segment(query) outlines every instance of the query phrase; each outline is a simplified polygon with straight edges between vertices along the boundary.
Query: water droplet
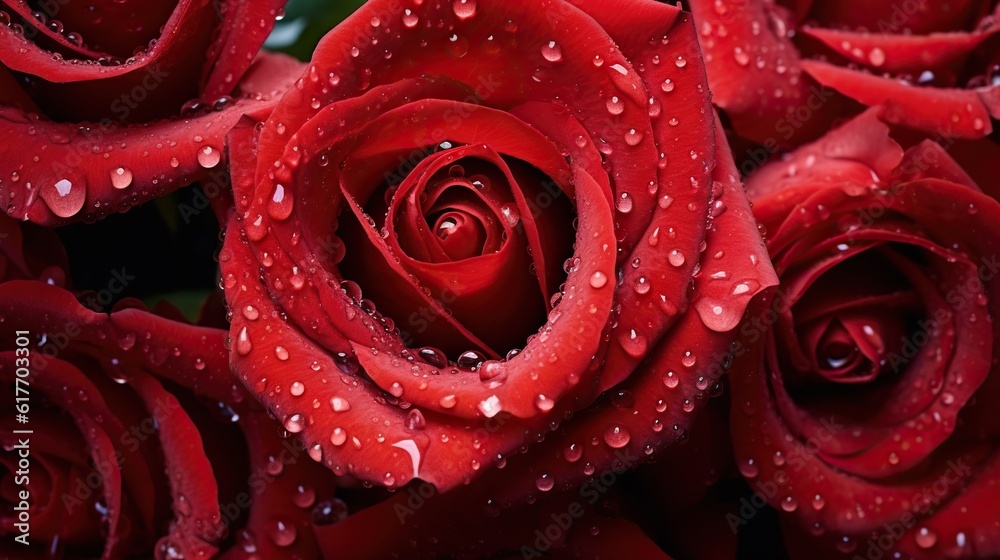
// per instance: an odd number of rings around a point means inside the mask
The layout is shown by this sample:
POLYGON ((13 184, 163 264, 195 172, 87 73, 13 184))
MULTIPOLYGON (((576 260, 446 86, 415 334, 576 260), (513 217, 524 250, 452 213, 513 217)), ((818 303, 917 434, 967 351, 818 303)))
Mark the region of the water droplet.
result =
POLYGON ((620 334, 618 338, 619 343, 625 352, 634 358, 640 358, 645 355, 647 348, 647 342, 644 336, 632 329, 627 332, 620 334))
POLYGON ((250 353, 252 346, 246 327, 244 327, 240 332, 237 339, 236 348, 238 355, 245 356, 250 353))
POLYGON ((401 384, 397 382, 393 382, 389 389, 389 393, 395 397, 402 397, 404 390, 401 384))
POLYGON ((404 26, 408 28, 414 28, 418 24, 419 20, 418 16, 409 9, 405 9, 402 19, 404 26))
POLYGON ((453 408, 457 403, 457 398, 454 394, 450 394, 442 397, 439 402, 440 406, 447 409, 453 408))
POLYGON ((298 381, 294 381, 290 386, 289 391, 292 396, 300 396, 305 392, 305 387, 303 383, 298 381))
POLYGON ((736 47, 733 52, 735 61, 741 66, 746 66, 749 64, 750 58, 748 54, 744 49, 740 47, 736 47))
POLYGON ((285 420, 284 425, 287 431, 293 433, 297 433, 301 432, 305 424, 305 420, 302 414, 295 413, 291 415, 285 420))
POLYGON ((542 394, 536 395, 535 404, 540 411, 545 412, 549 411, 553 408, 555 403, 554 400, 549 398, 542 394))
POLYGON ((582 457, 583 451, 582 446, 574 443, 566 447, 563 452, 564 456, 567 461, 572 463, 578 461, 582 457))
POLYGON ((593 288, 598 289, 606 285, 608 280, 607 275, 600 271, 597 271, 592 274, 590 279, 590 283, 593 288))
POLYGON ((630 440, 630 434, 626 428, 618 424, 612 424, 604 431, 604 442, 610 447, 617 449, 626 446, 630 440))
POLYGON ((624 213, 630 213, 633 207, 633 202, 631 196, 627 193, 622 193, 619 197, 618 201, 616 206, 619 212, 624 213))
POLYGON ((685 257, 682 252, 677 249, 672 249, 668 254, 668 261, 672 266, 678 267, 682 266, 685 262, 685 257))
POLYGON ((819 494, 817 494, 812 498, 811 503, 812 507, 817 511, 822 510, 825 506, 825 502, 824 498, 819 494))
POLYGON ((915 536, 916 544, 921 548, 928 549, 933 547, 937 542, 937 535, 927 527, 921 527, 917 532, 915 536))
POLYGON ((493 395, 477 404, 479 410, 486 418, 491 418, 497 415, 502 409, 500 401, 498 397, 493 395))
POLYGON ((197 160, 200 165, 206 169, 215 167, 221 161, 221 152, 210 146, 203 146, 205 147, 198 149, 197 160))
POLYGON ((333 411, 338 412, 344 412, 350 410, 351 406, 348 400, 341 397, 334 396, 330 400, 330 405, 333 411))
POLYGON ((672 389, 677 387, 679 383, 679 376, 673 371, 667 371, 662 377, 663 382, 666 387, 672 389))
POLYGON ((317 443, 311 446, 308 451, 310 458, 317 462, 321 462, 323 458, 323 453, 321 445, 317 443))
POLYGON ((542 54, 545 59, 551 62, 559 62, 562 58, 562 54, 561 47, 554 41, 550 41, 543 45, 541 49, 542 54))
POLYGON ((747 478, 754 478, 758 476, 759 470, 753 459, 751 459, 744 461, 739 462, 739 469, 742 475, 747 478))
POLYGON ((870 62, 872 66, 878 67, 883 65, 886 60, 886 56, 884 51, 878 47, 874 47, 869 53, 868 57, 870 62))
POLYGON ((437 349, 432 347, 425 347, 418 350, 418 356, 427 363, 438 368, 443 368, 447 366, 448 361, 444 353, 437 349))
POLYGON ((477 6, 476 0, 454 0, 453 5, 453 10, 456 16, 461 20, 465 20, 474 16, 476 12, 477 6))
POLYGON ((520 215, 516 207, 510 204, 506 204, 501 206, 500 210, 505 220, 510 227, 516 226, 520 220, 520 215))
POLYGON ((633 128, 625 133, 625 143, 631 146, 638 146, 641 141, 642 143, 642 133, 633 128))
POLYGON ((346 431, 339 427, 334 429, 331 435, 330 440, 333 445, 338 446, 342 445, 346 440, 347 436, 346 431))
POLYGON ((124 189, 128 187, 132 184, 133 178, 132 172, 126 168, 122 167, 118 167, 110 172, 110 175, 113 187, 117 189, 124 189))
POLYGON ((267 532, 270 538, 275 545, 281 547, 287 547, 293 544, 297 537, 297 531, 294 523, 281 517, 276 517, 269 522, 267 526, 267 532))
POLYGON ((608 112, 613 115, 618 115, 624 112, 624 102, 617 96, 612 96, 607 100, 606 105, 608 112))
POLYGON ((536 479, 536 486, 539 490, 543 492, 547 492, 551 490, 554 486, 555 481, 553 476, 546 473, 544 473, 539 475, 536 479))
POLYGON ((412 430, 416 430, 423 429, 426 425, 426 421, 421 411, 414 408, 409 411, 404 424, 407 429, 412 430))
POLYGON ((482 353, 474 350, 468 350, 459 355, 456 361, 456 365, 461 368, 472 371, 477 371, 486 358, 482 353))
POLYGON ((467 39, 456 34, 452 34, 449 38, 449 41, 446 46, 447 52, 452 56, 458 58, 464 57, 468 53, 469 47, 469 43, 467 39))
POLYGON ((297 507, 303 508, 310 508, 315 502, 315 492, 310 486, 298 485, 293 496, 293 501, 297 507))
POLYGON ((633 287, 636 293, 641 295, 645 294, 649 292, 651 287, 650 283, 646 277, 639 277, 635 282, 633 287))
POLYGON ((340 499, 335 498, 320 502, 316 504, 312 511, 312 524, 319 526, 329 525, 344 520, 348 515, 348 505, 340 499))

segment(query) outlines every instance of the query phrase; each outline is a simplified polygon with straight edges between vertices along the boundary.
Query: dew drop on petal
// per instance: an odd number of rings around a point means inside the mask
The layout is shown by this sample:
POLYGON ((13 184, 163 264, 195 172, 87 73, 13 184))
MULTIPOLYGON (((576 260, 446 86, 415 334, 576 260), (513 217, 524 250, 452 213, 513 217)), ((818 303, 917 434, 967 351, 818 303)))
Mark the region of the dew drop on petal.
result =
POLYGON ((477 7, 477 3, 476 0, 454 0, 453 5, 453 11, 457 17, 461 20, 469 19, 475 15, 477 7))
POLYGON ((551 62, 559 62, 562 58, 562 54, 561 47, 554 41, 549 41, 542 46, 541 51, 544 58, 551 62))
POLYGON ((937 542, 937 535, 927 527, 922 527, 916 532, 915 539, 916 543, 920 548, 927 549, 932 548, 937 542))
POLYGON ((210 146, 204 146, 198 150, 197 157, 198 164, 207 169, 215 167, 221 160, 221 152, 218 150, 210 146))
POLYGON ((607 284, 608 278, 606 274, 600 271, 597 271, 592 274, 590 279, 590 283, 593 288, 597 289, 601 288, 607 284))
POLYGON ((331 435, 330 440, 333 445, 338 446, 342 445, 346 441, 347 435, 345 430, 339 427, 334 429, 331 435))
POLYGON ((126 168, 122 167, 114 168, 110 173, 111 181, 114 188, 121 190, 127 188, 132 184, 133 178, 132 172, 126 168))
POLYGON ((242 356, 249 354, 252 349, 252 344, 245 326, 240 332, 237 339, 236 346, 237 353, 242 356))
POLYGON ((293 433, 297 433, 301 432, 304 427, 304 418, 302 414, 295 413, 291 415, 285 420, 284 425, 287 431, 293 433))
POLYGON ((617 96, 611 96, 606 102, 606 106, 609 113, 613 115, 618 115, 624 112, 624 102, 617 96))
POLYGON ((554 486, 555 482, 553 475, 544 473, 539 475, 536 479, 536 486, 540 491, 545 492, 551 491, 554 486))
POLYGON ((555 403, 553 399, 549 398, 542 394, 537 395, 535 400, 535 404, 538 409, 543 412, 547 412, 553 408, 555 403))
POLYGON ((677 387, 679 383, 679 376, 673 371, 668 371, 661 377, 663 382, 666 387, 672 389, 677 387))
POLYGON ((287 547, 293 544, 297 537, 297 530, 294 523, 281 517, 276 517, 269 522, 267 526, 267 533, 271 540, 276 546, 283 547, 287 547))
POLYGON ((330 405, 333 411, 338 412, 344 412, 350 410, 351 406, 348 400, 341 397, 335 397, 330 398, 330 405))
POLYGON ((631 435, 626 428, 618 424, 612 424, 604 431, 604 442, 610 447, 617 449, 623 447, 629 443, 631 435))

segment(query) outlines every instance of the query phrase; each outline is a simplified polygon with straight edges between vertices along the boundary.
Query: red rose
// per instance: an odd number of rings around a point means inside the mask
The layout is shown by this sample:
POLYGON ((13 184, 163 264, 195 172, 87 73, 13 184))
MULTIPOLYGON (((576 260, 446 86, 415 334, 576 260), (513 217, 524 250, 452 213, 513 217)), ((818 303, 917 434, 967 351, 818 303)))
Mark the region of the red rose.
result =
POLYGON ((300 63, 282 55, 255 54, 271 29, 284 0, 144 2, 127 1, 89 6, 74 2, 8 2, 0 12, 0 172, 0 200, 7 215, 44 224, 100 218, 197 181, 212 182, 221 190, 227 181, 223 156, 225 134, 244 113, 262 119, 301 69, 300 63))
POLYGON ((68 265, 66 253, 59 239, 53 230, 28 223, 20 223, 0 213, 0 282, 18 279, 32 279, 66 287, 68 265))
POLYGON ((746 185, 757 217, 767 229, 767 244, 782 283, 771 311, 746 322, 762 342, 732 375, 732 435, 740 469, 752 487, 784 514, 786 541, 794 557, 806 558, 903 554, 906 558, 994 557, 1000 554, 996 509, 999 497, 1000 453, 995 415, 1000 389, 993 352, 999 332, 993 321, 1000 303, 996 256, 1000 245, 1000 204, 982 192, 938 144, 926 141, 904 150, 872 109, 783 161, 763 167, 746 185))
POLYGON ((302 79, 281 101, 258 135, 250 126, 231 135, 236 209, 220 259, 231 314, 231 357, 235 371, 251 391, 334 472, 395 488, 417 477, 446 490, 500 465, 520 481, 484 486, 497 504, 576 483, 683 437, 695 410, 718 385, 738 323, 753 295, 775 282, 724 139, 716 131, 692 21, 679 9, 652 1, 631 2, 627 8, 599 2, 496 3, 460 1, 403 6, 389 1, 369 2, 323 39, 302 79))
POLYGON ((27 424, 18 424, 12 409, 0 419, 0 440, 8 452, 4 456, 0 555, 23 558, 48 554, 70 558, 208 558, 225 548, 224 558, 318 557, 314 526, 336 521, 330 512, 343 506, 333 499, 333 485, 327 472, 308 460, 305 449, 279 437, 281 429, 232 378, 228 366, 224 331, 187 325, 124 306, 109 316, 86 310, 64 289, 35 281, 14 280, 0 284, 0 381, 8 398, 28 396, 27 424), (29 547, 14 541, 23 510, 29 517, 29 547), (28 465, 24 478, 17 474, 21 449, 26 449, 28 465), (20 429, 32 429, 32 434, 17 434, 20 429), (19 492, 30 492, 25 501, 19 492))
POLYGON ((932 0, 826 1, 797 0, 789 2, 770 0, 692 0, 691 5, 699 30, 714 101, 730 117, 736 132, 773 150, 780 146, 793 146, 822 134, 835 119, 859 113, 865 106, 885 105, 883 119, 934 134, 976 139, 992 132, 991 118, 1000 117, 1000 51, 996 37, 1000 24, 990 1, 937 2, 932 0))

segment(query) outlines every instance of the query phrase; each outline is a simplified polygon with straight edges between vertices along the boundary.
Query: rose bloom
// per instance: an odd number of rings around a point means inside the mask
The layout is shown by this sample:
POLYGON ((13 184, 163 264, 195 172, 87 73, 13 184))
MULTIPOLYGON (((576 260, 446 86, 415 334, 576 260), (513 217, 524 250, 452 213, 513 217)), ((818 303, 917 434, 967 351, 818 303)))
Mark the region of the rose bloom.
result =
MULTIPOLYGON (((903 148, 872 109, 783 160, 764 167, 746 183, 757 217, 767 229, 767 244, 781 281, 770 311, 749 319, 743 328, 749 340, 760 340, 732 373, 732 434, 739 468, 753 490, 780 511, 786 543, 793 558, 887 557, 922 558, 992 558, 1000 554, 1000 519, 997 515, 1000 468, 996 414, 1000 385, 994 354, 999 332, 993 320, 1000 305, 997 252, 1000 247, 1000 205, 978 187, 941 146, 928 140, 903 148)), ((744 523, 733 517, 734 529, 744 523)))
POLYGON ((264 119, 276 100, 301 70, 301 64, 283 55, 257 54, 283 4, 284 0, 249 0, 241 2, 147 1, 129 0, 93 5, 75 2, 7 2, 0 10, 0 202, 9 216, 48 225, 83 219, 95 219, 128 208, 197 181, 212 181, 218 190, 225 188, 224 141, 226 133, 243 114, 264 119))
POLYGON ((690 6, 697 23, 715 103, 728 115, 737 133, 770 149, 797 145, 824 133, 834 120, 858 113, 867 106, 883 105, 883 119, 934 135, 979 138, 992 133, 992 118, 1000 117, 1000 51, 996 37, 1000 24, 992 1, 878 0, 811 1, 807 0, 691 0, 690 6))
MULTIPOLYGON (((499 469, 498 482, 480 486, 485 495, 465 506, 470 518, 579 483, 612 467, 621 469, 684 437, 696 411, 719 386, 740 319, 755 293, 776 283, 724 138, 716 126, 691 17, 673 6, 645 0, 622 5, 596 2, 505 3, 460 1, 439 3, 368 2, 322 40, 305 72, 261 128, 241 125, 230 137, 236 208, 220 256, 225 292, 232 314, 231 357, 235 373, 289 430, 306 442, 311 457, 336 473, 394 489, 420 478, 442 492, 499 469)), ((432 555, 482 531, 419 546, 419 554, 432 555)))
POLYGON ((62 286, 69 286, 67 277, 68 263, 66 252, 54 230, 29 223, 21 223, 0 213, 0 281, 23 279, 37 280, 62 286))
MULTIPOLYGON (((48 272, 45 281, 11 280, 0 283, 0 381, 8 398, 28 396, 27 424, 17 424, 13 407, 0 421, 0 440, 6 451, 0 464, 0 535, 0 555, 13 558, 249 558, 318 557, 317 532, 346 515, 346 505, 334 496, 330 473, 307 459, 306 450, 261 409, 230 374, 224 331, 187 324, 170 305, 156 309, 167 317, 151 314, 133 300, 126 300, 110 315, 89 311, 58 283, 63 276, 48 272), (28 515, 30 547, 15 541, 22 512, 28 515), (28 470, 18 473, 23 440, 27 440, 28 470), (25 507, 22 491, 30 492, 25 507), (15 434, 27 428, 32 434, 15 434)), ((3 240, 8 270, 18 264, 16 254, 39 253, 49 245, 19 242, 13 234, 3 240)))

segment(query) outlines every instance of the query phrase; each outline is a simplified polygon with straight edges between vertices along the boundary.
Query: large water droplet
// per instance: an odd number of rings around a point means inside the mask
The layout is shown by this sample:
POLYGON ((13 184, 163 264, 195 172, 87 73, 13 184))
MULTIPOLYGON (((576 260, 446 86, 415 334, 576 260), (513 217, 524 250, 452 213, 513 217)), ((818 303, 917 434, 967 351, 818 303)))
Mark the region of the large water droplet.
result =
POLYGON ((297 531, 293 522, 282 517, 276 517, 269 522, 267 528, 267 533, 274 544, 280 547, 287 547, 293 544, 297 537, 297 531))
POLYGON ((344 398, 335 396, 330 399, 330 404, 332 409, 336 412, 344 412, 350 410, 351 406, 348 400, 344 398))
POLYGON ((474 16, 476 12, 477 6, 476 0, 454 0, 453 5, 453 11, 458 18, 462 20, 468 19, 474 16))
POLYGON ((927 527, 921 527, 917 532, 915 536, 915 543, 921 548, 928 549, 933 547, 937 542, 937 535, 927 527))
POLYGON ((200 165, 206 169, 215 167, 221 161, 221 152, 218 150, 210 146, 204 146, 198 150, 197 156, 197 160, 200 165))
POLYGON ((302 414, 295 413, 286 418, 284 425, 287 431, 293 433, 297 433, 301 432, 305 424, 305 420, 302 414))
POLYGON ((616 449, 621 448, 628 444, 630 440, 630 434, 626 428, 618 424, 612 424, 604 431, 604 441, 608 446, 616 449))
POLYGON ((110 175, 113 187, 120 190, 128 187, 132 184, 133 178, 132 172, 126 168, 123 167, 119 167, 110 171, 110 175))
POLYGON ((551 62, 557 62, 562 60, 562 54, 561 47, 554 41, 549 41, 542 46, 541 51, 544 58, 551 62))
POLYGON ((551 491, 554 486, 555 480, 552 475, 545 473, 539 475, 536 479, 536 486, 540 491, 545 492, 551 491))

